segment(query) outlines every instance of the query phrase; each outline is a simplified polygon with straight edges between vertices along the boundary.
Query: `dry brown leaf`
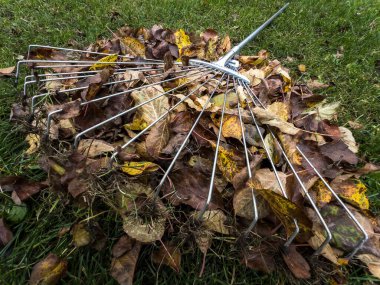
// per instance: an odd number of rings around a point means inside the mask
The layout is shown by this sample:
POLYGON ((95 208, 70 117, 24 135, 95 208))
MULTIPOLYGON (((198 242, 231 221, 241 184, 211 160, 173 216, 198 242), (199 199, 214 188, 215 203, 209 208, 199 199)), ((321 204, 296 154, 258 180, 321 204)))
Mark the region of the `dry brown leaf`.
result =
POLYGON ((42 285, 40 284, 49 285, 53 285, 58 284, 61 278, 65 275, 67 268, 67 261, 58 257, 57 255, 50 253, 48 256, 34 265, 32 271, 29 281, 28 285, 42 285))
POLYGON ((360 129, 364 128, 363 127, 363 125, 357 122, 353 121, 348 121, 349 126, 353 129, 355 130, 360 129))
POLYGON ((358 153, 359 149, 354 137, 353 138, 352 132, 348 129, 344 127, 339 127, 339 130, 341 134, 341 138, 346 145, 347 145, 349 150, 350 150, 354 153, 358 153))
POLYGON ((73 237, 73 243, 76 247, 80 247, 88 245, 91 241, 91 235, 87 226, 83 223, 79 223, 74 225, 71 232, 73 237))
POLYGON ((137 260, 139 256, 141 248, 141 243, 139 242, 133 241, 130 249, 120 257, 113 257, 110 270, 110 275, 121 285, 133 285, 133 281, 137 260))
MULTIPOLYGON (((162 115, 170 108, 168 98, 167 96, 162 96, 138 108, 137 114, 139 114, 139 118, 143 120, 148 124, 150 124, 157 119, 162 115)), ((155 97, 156 97, 165 92, 161 85, 153 85, 155 86, 148 87, 141 90, 133 91, 131 94, 134 100, 136 105, 144 103, 150 100, 155 97)))
POLYGON ((178 273, 180 272, 181 266, 181 253, 178 247, 166 244, 162 244, 159 248, 159 249, 153 252, 151 257, 153 262, 160 265, 163 264, 168 266, 178 273))
POLYGON ((13 74, 14 69, 15 71, 15 66, 11 66, 11 67, 4 68, 0 68, 0 76, 12 76, 13 74))
POLYGON ((78 152, 83 154, 85 156, 91 158, 110 152, 114 151, 114 147, 108 143, 102 140, 94 139, 81 139, 79 143, 78 148, 78 152))
MULTIPOLYGON (((315 250, 319 248, 325 240, 326 238, 324 234, 322 229, 317 230, 317 228, 313 226, 313 231, 314 235, 308 240, 309 245, 315 250)), ((323 249, 321 253, 321 255, 333 263, 337 265, 340 265, 338 261, 338 257, 333 249, 330 245, 331 244, 327 244, 323 249)))
POLYGON ((4 246, 10 242, 13 238, 13 235, 11 231, 5 223, 3 218, 0 218, 0 246, 4 246))
POLYGON ((368 268, 372 275, 380 279, 380 258, 371 254, 360 254, 356 257, 360 260, 367 265, 368 268))
POLYGON ((291 245, 290 247, 285 250, 287 251, 282 252, 282 255, 283 259, 290 270, 296 278, 301 279, 307 279, 311 277, 310 268, 309 264, 307 262, 301 254, 297 252, 296 247, 295 245, 291 245))
MULTIPOLYGON (((227 222, 227 218, 225 215, 222 210, 216 209, 218 210, 208 210, 204 212, 203 219, 202 221, 206 228, 212 231, 223 234, 230 234, 230 228, 225 225, 226 220, 227 222)), ((196 212, 193 214, 197 216, 199 212, 196 212)))
POLYGON ((159 122, 153 127, 151 129, 145 141, 146 145, 146 149, 149 155, 154 158, 159 158, 159 156, 161 152, 165 147, 168 143, 170 136, 170 134, 168 125, 168 121, 169 120, 165 119, 159 122))

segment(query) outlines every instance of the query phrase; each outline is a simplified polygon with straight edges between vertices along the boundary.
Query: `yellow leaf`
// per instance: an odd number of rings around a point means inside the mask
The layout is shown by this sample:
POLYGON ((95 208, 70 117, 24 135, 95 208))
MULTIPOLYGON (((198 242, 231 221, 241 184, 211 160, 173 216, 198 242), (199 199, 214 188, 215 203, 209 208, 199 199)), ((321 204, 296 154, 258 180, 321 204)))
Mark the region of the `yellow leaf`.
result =
POLYGON ((26 150, 25 154, 30 155, 34 153, 39 149, 40 145, 40 136, 37 134, 33 134, 31 133, 27 135, 25 140, 28 142, 29 146, 30 147, 26 150))
POLYGON ((124 127, 127 130, 139 131, 145 129, 147 127, 147 123, 142 119, 138 117, 135 116, 135 117, 132 122, 132 123, 125 124, 124 127))
POLYGON ((246 71, 242 71, 241 74, 245 76, 249 79, 252 86, 254 86, 259 85, 264 78, 265 78, 265 72, 259 69, 254 69, 252 68, 246 71))
MULTIPOLYGON (((218 154, 217 165, 219 169, 227 180, 227 181, 232 182, 233 177, 238 173, 240 172, 243 167, 235 160, 240 158, 238 153, 237 153, 232 149, 228 149, 224 147, 221 145, 219 145, 218 154)), ((216 149, 216 143, 212 141, 210 141, 210 143, 214 150, 216 149)))
POLYGON ((142 173, 158 171, 159 167, 157 164, 148 161, 144 161, 136 162, 132 161, 130 162, 126 162, 122 167, 122 171, 130 175, 132 175, 134 176, 142 174, 142 173))
POLYGON ((240 122, 238 116, 234 115, 227 115, 229 114, 225 115, 225 116, 222 128, 222 133, 223 137, 231 137, 235 138, 239 140, 242 138, 242 132, 240 122))
POLYGON ((96 63, 92 65, 89 69, 90 70, 97 70, 110 66, 115 65, 111 62, 116 62, 118 58, 118 55, 116 54, 112 54, 107 56, 106 56, 102 58, 96 63))
POLYGON ((72 231, 73 239, 73 243, 76 247, 80 247, 88 245, 91 241, 91 237, 90 233, 85 225, 86 224, 80 223, 74 225, 72 231))
POLYGON ((334 183, 334 181, 331 185, 340 197, 347 201, 355 206, 359 207, 361 209, 368 210, 369 208, 369 201, 366 195, 367 188, 366 187, 360 180, 351 179, 349 180, 343 181, 339 183, 334 183))
POLYGON ((267 107, 267 110, 273 114, 277 115, 280 118, 284 121, 287 121, 288 119, 289 110, 288 109, 288 105, 282 102, 274 102, 267 107))
POLYGON ((179 55, 182 56, 182 49, 186 47, 191 45, 191 43, 190 39, 188 35, 187 36, 185 32, 183 29, 179 29, 174 33, 175 37, 175 42, 177 46, 179 51, 179 55))
POLYGON ((316 191, 318 205, 321 206, 322 206, 328 203, 332 200, 332 195, 331 191, 329 191, 325 184, 320 180, 318 180, 313 186, 311 190, 316 191))
MULTIPOLYGON (((224 211, 222 211, 218 209, 216 210, 211 210, 205 211, 205 212, 203 216, 203 222, 206 228, 209 230, 223 234, 228 234, 230 233, 230 229, 225 225, 227 218, 223 212, 224 211)), ((194 215, 198 216, 198 212, 195 212, 194 215)))
POLYGON ((306 72, 306 66, 304 64, 300 64, 299 66, 298 64, 298 70, 303 73, 304 72, 306 72))
POLYGON ((136 56, 145 57, 145 45, 138 40, 138 39, 131 37, 125 37, 122 39, 122 43, 125 45, 126 51, 126 53, 136 56))
POLYGON ((49 285, 58 284, 59 280, 63 277, 66 272, 67 268, 67 261, 58 257, 57 255, 50 253, 48 256, 34 265, 32 271, 28 284, 31 285, 49 285))
POLYGON ((255 189, 268 203, 270 207, 275 214, 277 218, 281 221, 285 228, 288 236, 295 230, 293 219, 297 220, 300 231, 298 238, 305 240, 307 240, 310 238, 312 223, 307 217, 303 211, 294 203, 283 196, 270 190, 264 189, 255 189))

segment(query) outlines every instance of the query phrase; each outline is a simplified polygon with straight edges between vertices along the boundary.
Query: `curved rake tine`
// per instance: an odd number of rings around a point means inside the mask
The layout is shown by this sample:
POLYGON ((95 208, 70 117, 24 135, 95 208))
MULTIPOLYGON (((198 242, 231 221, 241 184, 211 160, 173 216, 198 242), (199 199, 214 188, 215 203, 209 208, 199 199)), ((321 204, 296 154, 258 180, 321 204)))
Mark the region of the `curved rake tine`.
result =
MULTIPOLYGON (((33 96, 31 102, 31 114, 34 114, 35 107, 36 103, 35 102, 38 98, 43 97, 45 98, 53 95, 56 93, 44 93, 33 96)), ((123 80, 104 83, 103 86, 109 86, 120 83, 128 83, 134 81, 138 79, 125 79, 127 80, 123 80)), ((64 90, 60 90, 56 92, 59 94, 67 93, 69 92, 81 90, 88 88, 88 86, 81 86, 83 87, 78 87, 64 90)), ((157 84, 180 78, 187 77, 185 76, 181 76, 183 77, 178 77, 170 79, 170 80, 158 82, 155 84, 157 84)), ((155 75, 146 76, 145 78, 159 77, 163 74, 157 74, 155 75)), ((121 95, 123 95, 119 93, 127 93, 131 90, 129 90, 125 91, 113 94, 112 95, 116 96, 121 95)), ((193 74, 194 75, 198 74, 198 73, 203 71, 207 69, 199 69, 198 72, 193 74)), ((111 97, 104 98, 106 97, 102 97, 97 99, 105 98, 106 99, 111 97)), ((92 101, 85 101, 88 102, 92 102, 95 100, 90 100, 92 101)), ((132 90, 133 92, 135 89, 132 90)), ((147 86, 146 84, 145 87, 147 86)))
POLYGON ((332 194, 334 197, 347 213, 350 219, 353 221, 363 234, 363 238, 359 241, 352 251, 346 256, 346 259, 351 259, 357 252, 368 239, 369 238, 367 233, 363 227, 348 208, 347 207, 336 193, 322 176, 320 173, 314 166, 311 162, 299 148, 297 145, 296 148, 304 159, 310 165, 313 170, 325 185, 332 194))
MULTIPOLYGON (((261 142, 263 143, 264 149, 267 155, 274 173, 276 179, 282 193, 285 198, 288 198, 287 195, 286 191, 284 187, 278 174, 278 172, 270 155, 269 149, 259 128, 259 126, 253 113, 252 110, 247 101, 247 105, 249 110, 256 129, 259 135, 261 142)), ((293 219, 293 224, 294 222, 295 229, 288 239, 287 240, 283 246, 288 247, 299 233, 299 227, 296 219, 293 219)))
MULTIPOLYGON (((148 130, 157 123, 165 117, 173 110, 178 106, 181 104, 188 98, 198 90, 212 79, 216 77, 219 73, 219 72, 210 78, 193 90, 192 91, 173 106, 169 109, 163 114, 154 121, 138 134, 121 147, 123 149, 125 148, 136 140, 148 130)), ((115 159, 118 152, 115 151, 112 155, 110 159, 112 164, 115 159)), ((140 105, 134 107, 138 107, 137 108, 143 105, 144 104, 138 104, 140 105)))
POLYGON ((142 61, 110 62, 88 61, 68 60, 21 60, 17 62, 16 69, 15 78, 16 84, 18 81, 18 79, 20 71, 20 67, 22 64, 35 63, 54 63, 58 64, 62 63, 64 65, 55 65, 39 66, 35 66, 33 67, 34 69, 39 68, 46 68, 69 67, 83 67, 92 66, 92 65, 97 63, 113 65, 130 65, 134 66, 141 65, 164 65, 164 62, 155 62, 153 63, 145 61, 142 61), (63 63, 67 63, 66 65, 63 63))
MULTIPOLYGON (((41 82, 57 81, 57 80, 78 79, 87 78, 93 76, 94 76, 99 72, 92 72, 88 75, 89 71, 83 71, 85 72, 80 72, 75 74, 84 74, 82 75, 76 75, 68 74, 73 76, 62 77, 48 78, 37 80, 38 79, 32 80, 28 80, 30 79, 36 76, 33 75, 29 75, 24 78, 23 95, 24 97, 27 96, 27 86, 30 85, 41 82)), ((151 71, 156 71, 163 70, 163 68, 154 69, 150 68, 150 69, 139 68, 138 71, 144 71, 142 72, 151 71)), ((51 76, 58 76, 62 75, 58 73, 56 74, 51 74, 47 75, 44 77, 51 76)), ((118 70, 112 75, 119 74, 121 74, 125 72, 118 70)), ((129 69, 127 70, 131 70, 133 69, 129 69)))
MULTIPOLYGON (((134 91, 142 89, 159 84, 164 82, 168 82, 177 79, 182 78, 188 76, 186 75, 182 76, 176 77, 159 82, 154 83, 142 86, 124 91, 112 94, 99 98, 88 101, 82 102, 79 106, 84 106, 94 102, 96 102, 117 96, 123 95, 134 91)), ((139 106, 142 106, 160 97, 180 88, 199 79, 201 77, 211 73, 213 71, 205 72, 201 71, 194 74, 193 75, 193 76, 199 73, 203 73, 201 75, 188 82, 186 82, 178 86, 158 95, 146 101, 139 106)), ((58 113, 62 111, 64 109, 59 109, 54 111, 53 111, 48 114, 47 122, 47 126, 50 127, 52 118, 53 115, 58 113)), ((50 128, 47 128, 46 134, 47 138, 50 132, 50 128)), ((86 130, 89 131, 89 129, 86 130)))
POLYGON ((184 140, 170 164, 166 170, 164 174, 156 188, 155 193, 155 197, 157 197, 165 181, 174 165, 180 154, 184 148, 194 130, 202 116, 212 98, 216 91, 218 87, 222 82, 224 77, 225 77, 225 73, 223 73, 220 79, 201 110, 184 140))
MULTIPOLYGON (((103 55, 105 56, 112 55, 112 53, 106 53, 90 51, 75 49, 68 48, 56 47, 44 45, 31 44, 33 45, 29 45, 28 48, 27 59, 29 59, 32 48, 42 48, 59 50, 66 51, 70 52, 83 53, 98 55, 103 55)), ((134 58, 133 56, 123 55, 118 55, 118 57, 123 58, 134 58)), ((151 59, 146 59, 144 60, 155 62, 159 62, 159 60, 151 59)))
MULTIPOLYGON (((31 109, 33 112, 34 106, 34 102, 37 98, 42 97, 47 97, 57 93, 62 94, 62 93, 66 93, 74 91, 83 90, 89 87, 88 85, 86 86, 78 87, 67 89, 59 90, 55 93, 51 94, 52 93, 46 93, 38 94, 32 97, 31 109)), ((123 79, 125 80, 114 81, 103 84, 103 86, 107 86, 112 85, 119 83, 126 83, 134 81, 140 79, 123 79)), ((60 80, 71 79, 68 77, 64 77, 62 78, 56 78, 41 80, 42 82, 60 80)), ((160 74, 149 75, 144 77, 147 78, 158 77, 163 75, 163 73, 158 73, 160 74)), ((171 74, 176 74, 184 72, 188 72, 188 70, 179 70, 181 71, 176 71, 171 74)), ((75 77, 70 77, 73 78, 84 78, 94 76, 96 75, 89 75, 91 76, 75 77)), ((203 70, 207 70, 204 68, 198 68, 194 69, 191 70, 195 70, 198 69, 199 71, 203 70)), ((124 74, 123 73, 125 72, 117 72, 112 75, 124 74)), ((26 96, 26 93, 23 95, 26 96)), ((25 89, 25 85, 24 83, 24 87, 25 89)))
POLYGON ((199 220, 202 220, 203 216, 205 212, 208 208, 211 201, 214 188, 213 186, 214 182, 216 169, 217 165, 218 153, 223 124, 224 117, 227 98, 227 92, 228 92, 230 76, 228 75, 227 79, 226 90, 224 94, 224 98, 222 112, 219 129, 216 147, 213 165, 211 177, 210 182, 209 190, 206 202, 199 214, 198 217, 199 220))
MULTIPOLYGON (((246 143, 244 125, 242 120, 240 103, 240 99, 237 90, 235 78, 233 78, 234 87, 236 94, 237 98, 238 116, 240 122, 240 126, 242 133, 242 138, 244 149, 247 168, 248 178, 250 181, 252 178, 252 171, 251 171, 249 158, 248 151, 246 143)), ((253 188, 251 187, 250 186, 251 190, 253 210, 253 218, 251 223, 246 230, 246 234, 252 231, 256 224, 258 220, 258 214, 257 203, 253 188)))
MULTIPOLYGON (((280 149, 281 152, 286 161, 295 177, 301 188, 318 217, 320 221, 326 232, 327 236, 326 238, 316 251, 315 249, 314 255, 319 255, 323 250, 326 245, 331 241, 332 237, 331 231, 329 229, 318 208, 314 202, 313 201, 311 197, 293 166, 285 152, 281 144, 277 139, 273 132, 272 131, 268 126, 268 130, 274 140, 280 149)), ((247 84, 243 83, 253 103, 256 105, 256 104, 252 95, 258 100, 257 96, 255 95, 249 87, 247 87, 247 84)))

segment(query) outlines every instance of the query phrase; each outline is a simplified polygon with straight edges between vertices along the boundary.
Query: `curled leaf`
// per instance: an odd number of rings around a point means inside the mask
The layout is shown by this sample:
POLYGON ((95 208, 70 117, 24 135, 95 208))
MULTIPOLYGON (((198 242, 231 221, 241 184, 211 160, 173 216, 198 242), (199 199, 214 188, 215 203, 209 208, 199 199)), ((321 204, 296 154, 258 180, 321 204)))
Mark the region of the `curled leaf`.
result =
POLYGON ((156 164, 152 162, 146 161, 141 161, 137 162, 133 161, 128 161, 122 166, 121 170, 126 173, 133 176, 140 175, 144 173, 154 172, 158 170, 159 166, 156 164))
POLYGON ((58 284, 61 278, 65 275, 67 268, 67 261, 58 257, 57 255, 51 253, 46 257, 33 266, 33 268, 28 285, 37 285, 41 284, 52 285, 58 284))

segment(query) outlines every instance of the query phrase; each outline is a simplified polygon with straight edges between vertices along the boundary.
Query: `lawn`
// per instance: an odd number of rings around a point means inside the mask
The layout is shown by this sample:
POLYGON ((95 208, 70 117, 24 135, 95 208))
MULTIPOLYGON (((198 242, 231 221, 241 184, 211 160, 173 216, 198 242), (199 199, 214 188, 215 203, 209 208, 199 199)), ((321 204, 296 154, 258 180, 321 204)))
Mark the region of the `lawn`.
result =
MULTIPOLYGON (((284 65, 292 70, 291 76, 300 82, 313 78, 331 85, 325 92, 330 101, 340 101, 339 124, 347 127, 350 120, 364 125, 362 129, 352 130, 359 145, 361 158, 380 164, 380 153, 379 36, 379 1, 364 1, 299 0, 292 2, 285 14, 280 17, 244 50, 244 54, 254 54, 261 49, 269 50, 272 58, 278 58, 284 65), (297 70, 298 64, 306 64, 307 71, 301 75, 297 70)), ((2 0, 0 4, 0 68, 14 65, 19 55, 25 54, 29 44, 42 44, 67 47, 83 48, 98 39, 109 37, 111 32, 125 24, 135 27, 143 26, 148 27, 158 23, 171 29, 183 28, 188 31, 201 31, 207 28, 214 28, 222 34, 229 34, 235 44, 283 5, 283 1, 273 0, 227 1, 193 1, 151 1, 47 0, 2 0)), ((108 236, 115 237, 101 253, 85 248, 73 250, 69 236, 58 239, 57 234, 61 228, 91 216, 90 211, 73 206, 63 207, 59 197, 52 193, 44 192, 36 199, 28 202, 29 211, 26 219, 21 223, 12 227, 15 238, 11 245, 0 252, 0 284, 23 284, 28 279, 33 265, 50 252, 66 256, 69 263, 69 271, 62 284, 116 284, 107 273, 110 261, 109 251, 113 242, 123 232, 120 222, 114 214, 106 212, 102 216, 103 229, 108 236)), ((230 258, 228 252, 222 255, 210 253, 207 259, 207 265, 203 278, 198 279, 201 261, 201 254, 185 255, 181 274, 177 275, 168 269, 158 269, 150 263, 148 248, 139 259, 138 268, 142 268, 135 276, 136 284, 171 284, 285 284, 292 276, 281 274, 265 276, 245 268, 230 258)), ((18 127, 8 121, 11 104, 17 99, 21 87, 15 87, 11 79, 0 80, 0 170, 2 175, 25 175, 33 179, 40 179, 44 174, 39 168, 35 158, 26 158, 23 154, 26 146, 18 127)), ((380 208, 380 178, 374 174, 364 179, 370 190, 372 208, 376 213, 380 208)), ((349 282, 360 284, 365 280, 372 280, 361 268, 351 268, 349 282)), ((222 248, 224 241, 216 246, 222 248)))

